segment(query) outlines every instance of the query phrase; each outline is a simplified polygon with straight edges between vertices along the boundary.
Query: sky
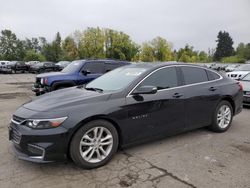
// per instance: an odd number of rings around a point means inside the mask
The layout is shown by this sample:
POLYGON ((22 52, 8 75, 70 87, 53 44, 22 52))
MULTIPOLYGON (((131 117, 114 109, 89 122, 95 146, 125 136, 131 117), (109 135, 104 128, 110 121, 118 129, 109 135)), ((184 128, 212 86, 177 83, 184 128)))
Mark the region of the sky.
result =
POLYGON ((208 51, 209 48, 215 48, 216 44, 215 40, 219 31, 224 30, 228 32, 232 37, 236 46, 239 42, 250 43, 250 0, 66 0, 0 0, 0 30, 9 29, 13 31, 20 39, 43 36, 50 41, 55 37, 55 33, 59 31, 63 38, 71 34, 76 30, 83 30, 89 27, 96 27, 109 28, 124 32, 131 36, 132 40, 140 44, 143 42, 148 41, 158 36, 160 36, 172 43, 175 50, 185 46, 185 44, 189 44, 193 46, 195 50, 203 50, 208 51))

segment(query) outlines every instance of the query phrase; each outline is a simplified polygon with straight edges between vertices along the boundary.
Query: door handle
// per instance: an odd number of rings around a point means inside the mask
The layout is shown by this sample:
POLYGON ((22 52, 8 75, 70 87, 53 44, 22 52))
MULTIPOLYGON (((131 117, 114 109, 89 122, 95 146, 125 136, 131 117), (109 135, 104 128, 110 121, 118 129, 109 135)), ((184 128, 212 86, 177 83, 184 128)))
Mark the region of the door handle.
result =
POLYGON ((218 90, 214 87, 210 87, 209 90, 209 91, 213 91, 218 90))
POLYGON ((183 96, 182 94, 176 93, 172 96, 175 98, 179 98, 183 96))

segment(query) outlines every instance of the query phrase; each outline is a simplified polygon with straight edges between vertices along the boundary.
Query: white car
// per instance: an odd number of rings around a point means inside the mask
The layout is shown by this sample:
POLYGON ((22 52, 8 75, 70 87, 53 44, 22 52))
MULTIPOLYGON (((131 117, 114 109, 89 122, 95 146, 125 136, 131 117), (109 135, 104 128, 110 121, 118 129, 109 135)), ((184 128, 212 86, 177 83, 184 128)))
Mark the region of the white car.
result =
POLYGON ((240 80, 241 83, 243 87, 243 93, 244 91, 243 96, 244 96, 243 99, 243 104, 249 106, 250 106, 250 73, 248 74, 243 78, 240 80))
POLYGON ((4 72, 3 73, 7 72, 11 72, 11 67, 8 65, 10 65, 10 61, 0 61, 0 72, 4 72))
POLYGON ((249 73, 250 73, 250 64, 246 64, 242 65, 235 69, 235 71, 227 73, 226 74, 227 76, 233 79, 237 80, 241 79, 246 75, 249 73))

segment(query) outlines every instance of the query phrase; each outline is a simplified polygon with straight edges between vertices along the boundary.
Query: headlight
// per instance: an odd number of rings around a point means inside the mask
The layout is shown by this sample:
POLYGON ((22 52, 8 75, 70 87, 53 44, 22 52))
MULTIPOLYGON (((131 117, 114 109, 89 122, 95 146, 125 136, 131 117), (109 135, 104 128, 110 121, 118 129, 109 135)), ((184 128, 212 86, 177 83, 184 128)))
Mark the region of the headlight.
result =
POLYGON ((26 121, 26 126, 27 126, 34 129, 42 129, 55 128, 61 125, 67 118, 68 117, 61 117, 63 118, 47 119, 30 119, 26 121))
POLYGON ((48 83, 48 78, 41 78, 40 83, 43 85, 47 85, 48 83))

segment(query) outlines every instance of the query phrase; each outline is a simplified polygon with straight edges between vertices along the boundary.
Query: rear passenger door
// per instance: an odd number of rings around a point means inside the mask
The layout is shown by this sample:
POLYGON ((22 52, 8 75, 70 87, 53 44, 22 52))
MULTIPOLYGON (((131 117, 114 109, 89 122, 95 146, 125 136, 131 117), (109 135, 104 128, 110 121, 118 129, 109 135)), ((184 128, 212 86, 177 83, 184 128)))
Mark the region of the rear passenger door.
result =
POLYGON ((219 93, 219 88, 216 84, 216 79, 221 78, 217 74, 202 68, 189 66, 182 66, 180 67, 183 77, 183 81, 184 87, 182 87, 182 92, 185 99, 186 119, 187 125, 187 129, 192 129, 205 126, 211 123, 214 110, 220 98, 219 93))
POLYGON ((83 66, 79 74, 79 80, 80 84, 84 84, 89 82, 100 76, 104 73, 104 62, 100 61, 96 62, 86 62, 83 66), (87 75, 86 73, 87 71, 87 75))

